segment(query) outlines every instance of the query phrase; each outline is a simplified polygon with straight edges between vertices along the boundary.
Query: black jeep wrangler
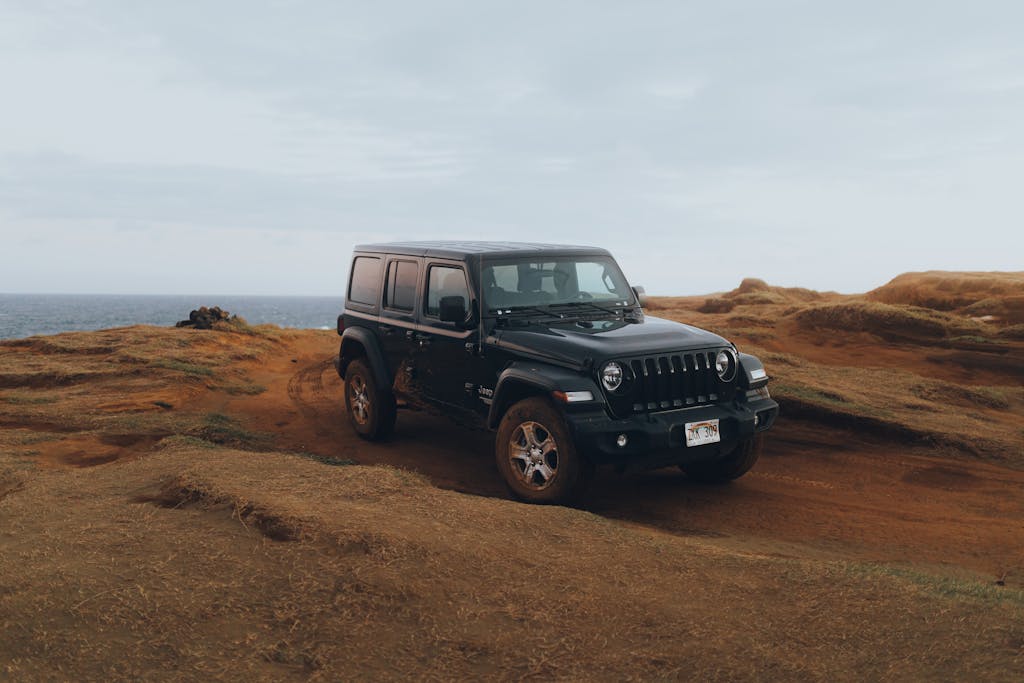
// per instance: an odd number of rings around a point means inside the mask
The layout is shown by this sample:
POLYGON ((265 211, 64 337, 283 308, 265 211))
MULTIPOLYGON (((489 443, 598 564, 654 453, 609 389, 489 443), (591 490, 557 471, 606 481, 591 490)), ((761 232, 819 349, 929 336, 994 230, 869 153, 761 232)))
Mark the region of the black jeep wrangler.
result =
POLYGON ((779 410, 767 389, 768 378, 760 361, 717 335, 683 324, 643 315, 644 289, 630 287, 611 255, 604 249, 574 246, 483 242, 407 242, 358 246, 354 252, 344 312, 337 320, 342 345, 335 366, 345 382, 346 407, 352 426, 365 439, 385 437, 395 425, 397 398, 411 405, 438 410, 461 422, 496 430, 496 465, 516 497, 533 502, 565 502, 577 495, 594 465, 611 464, 626 470, 678 465, 691 477, 705 481, 727 481, 745 474, 759 457, 759 433, 770 428, 779 410))

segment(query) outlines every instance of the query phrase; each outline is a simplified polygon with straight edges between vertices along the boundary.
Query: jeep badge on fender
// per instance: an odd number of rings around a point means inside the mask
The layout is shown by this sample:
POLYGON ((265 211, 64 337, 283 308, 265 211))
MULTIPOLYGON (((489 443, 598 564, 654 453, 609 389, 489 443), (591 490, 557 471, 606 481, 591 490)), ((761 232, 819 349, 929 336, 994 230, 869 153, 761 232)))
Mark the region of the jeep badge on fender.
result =
POLYGON ((345 403, 352 427, 365 439, 379 439, 390 433, 396 420, 396 398, 496 431, 495 454, 498 469, 517 498, 536 503, 563 503, 577 498, 595 465, 611 464, 622 469, 652 469, 676 464, 697 481, 727 481, 744 475, 759 457, 760 433, 770 428, 779 410, 767 389, 768 377, 760 361, 719 336, 691 326, 644 315, 645 295, 641 287, 630 287, 610 253, 600 248, 519 243, 430 241, 365 245, 355 248, 344 310, 337 323, 342 345, 335 366, 345 382, 345 403))

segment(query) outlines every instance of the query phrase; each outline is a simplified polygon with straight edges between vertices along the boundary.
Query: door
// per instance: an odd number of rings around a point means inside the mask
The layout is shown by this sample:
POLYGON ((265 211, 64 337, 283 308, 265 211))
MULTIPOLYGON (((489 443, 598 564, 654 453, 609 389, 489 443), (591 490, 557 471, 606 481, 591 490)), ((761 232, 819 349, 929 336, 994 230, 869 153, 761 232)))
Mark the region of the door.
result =
POLYGON ((416 332, 415 310, 420 279, 419 273, 421 265, 418 259, 407 257, 392 257, 387 260, 379 321, 379 335, 388 366, 394 379, 393 388, 396 394, 407 398, 415 394, 415 388, 412 383, 414 355, 417 349, 415 336, 416 332))
POLYGON ((425 398, 431 403, 456 414, 471 411, 479 401, 477 395, 480 368, 482 361, 478 355, 478 333, 476 325, 467 330, 465 325, 441 321, 439 315, 441 297, 462 295, 467 305, 467 310, 471 311, 474 304, 465 269, 457 262, 432 261, 426 264, 425 285, 419 328, 416 335, 419 358, 417 368, 425 398))

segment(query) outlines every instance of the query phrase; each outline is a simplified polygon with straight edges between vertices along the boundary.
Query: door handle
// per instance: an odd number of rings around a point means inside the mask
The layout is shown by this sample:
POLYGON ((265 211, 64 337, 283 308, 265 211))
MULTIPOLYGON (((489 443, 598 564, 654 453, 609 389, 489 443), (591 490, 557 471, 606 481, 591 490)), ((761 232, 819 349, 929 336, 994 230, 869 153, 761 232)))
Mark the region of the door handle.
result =
POLYGON ((424 348, 430 345, 431 341, 430 335, 427 335, 419 333, 415 334, 415 338, 420 348, 424 348))

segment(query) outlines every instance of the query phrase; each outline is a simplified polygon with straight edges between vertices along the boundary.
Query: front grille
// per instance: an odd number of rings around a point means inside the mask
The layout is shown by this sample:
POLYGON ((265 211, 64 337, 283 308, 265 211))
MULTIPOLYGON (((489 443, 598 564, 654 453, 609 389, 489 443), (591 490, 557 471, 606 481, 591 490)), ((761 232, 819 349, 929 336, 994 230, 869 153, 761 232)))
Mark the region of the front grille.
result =
POLYGON ((633 375, 632 412, 648 412, 681 408, 712 403, 722 399, 731 399, 734 392, 734 384, 722 383, 714 367, 717 350, 711 350, 653 356, 633 359, 628 362, 633 375))

